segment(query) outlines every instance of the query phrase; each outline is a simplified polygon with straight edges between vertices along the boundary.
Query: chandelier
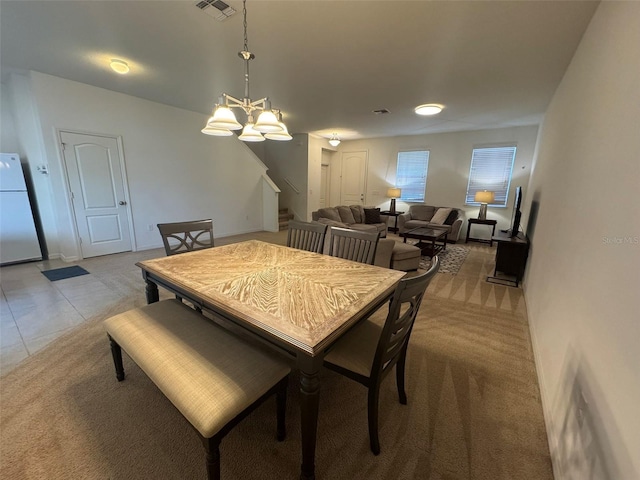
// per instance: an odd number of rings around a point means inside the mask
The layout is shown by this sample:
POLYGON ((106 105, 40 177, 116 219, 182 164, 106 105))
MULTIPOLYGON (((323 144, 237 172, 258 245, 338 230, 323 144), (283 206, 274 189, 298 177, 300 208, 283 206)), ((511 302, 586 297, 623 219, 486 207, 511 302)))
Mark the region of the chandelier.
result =
POLYGON ((209 118, 206 125, 201 131, 205 134, 217 136, 231 136, 233 130, 244 129, 238 139, 247 142, 259 142, 264 141, 265 137, 272 140, 283 141, 291 140, 292 138, 282 120, 282 113, 277 109, 272 108, 268 97, 252 101, 249 92, 249 61, 255 58, 255 55, 248 51, 246 0, 243 0, 244 49, 237 54, 243 59, 245 64, 245 92, 243 100, 224 93, 220 96, 213 112, 213 116, 209 118), (232 109, 239 108, 243 110, 247 116, 247 121, 244 126, 238 122, 232 109), (255 111, 260 112, 257 121, 253 120, 255 111))

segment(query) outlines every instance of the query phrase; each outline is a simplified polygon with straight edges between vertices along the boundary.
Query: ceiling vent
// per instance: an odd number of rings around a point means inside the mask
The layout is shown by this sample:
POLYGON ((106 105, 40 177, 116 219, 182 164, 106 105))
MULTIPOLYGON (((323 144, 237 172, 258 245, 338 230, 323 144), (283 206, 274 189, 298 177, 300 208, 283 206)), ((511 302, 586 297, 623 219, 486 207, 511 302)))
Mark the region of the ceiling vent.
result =
POLYGON ((391 112, 385 108, 382 109, 374 110, 373 109, 373 113, 377 115, 387 114, 391 112))
POLYGON ((223 21, 237 12, 231 7, 227 4, 221 0, 200 0, 195 3, 195 6, 205 13, 219 21, 223 21))

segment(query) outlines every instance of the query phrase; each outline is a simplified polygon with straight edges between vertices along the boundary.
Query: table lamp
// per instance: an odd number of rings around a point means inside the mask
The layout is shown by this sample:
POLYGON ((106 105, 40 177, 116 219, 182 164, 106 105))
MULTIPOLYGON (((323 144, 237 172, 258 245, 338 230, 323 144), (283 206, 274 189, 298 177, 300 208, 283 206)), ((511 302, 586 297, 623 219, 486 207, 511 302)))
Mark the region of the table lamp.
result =
POLYGON ((391 187, 387 189, 387 197, 391 198, 390 207, 389 211, 394 214, 396 210, 396 198, 400 198, 401 196, 401 188, 391 187))
POLYGON ((478 219, 482 220, 486 220, 487 204, 493 203, 495 198, 495 193, 491 191, 485 191, 477 191, 475 194, 474 201, 480 203, 480 208, 478 216, 478 219))

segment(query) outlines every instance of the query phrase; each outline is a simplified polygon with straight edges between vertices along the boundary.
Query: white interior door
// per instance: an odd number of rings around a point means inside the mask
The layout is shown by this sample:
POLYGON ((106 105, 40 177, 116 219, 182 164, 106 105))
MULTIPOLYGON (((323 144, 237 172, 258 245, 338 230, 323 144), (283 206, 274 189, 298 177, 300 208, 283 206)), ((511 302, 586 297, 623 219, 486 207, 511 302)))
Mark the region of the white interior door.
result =
POLYGON ((330 177, 329 174, 329 165, 322 164, 321 167, 321 179, 319 204, 319 208, 324 208, 328 206, 329 200, 330 177))
POLYGON ((65 132, 61 132, 65 164, 82 254, 83 258, 122 252, 131 250, 131 240, 129 224, 129 210, 124 188, 123 165, 116 138, 65 132))
POLYGON ((341 186, 341 205, 354 205, 358 204, 363 205, 365 201, 367 162, 368 156, 366 151, 359 151, 355 152, 343 152, 342 157, 341 186))

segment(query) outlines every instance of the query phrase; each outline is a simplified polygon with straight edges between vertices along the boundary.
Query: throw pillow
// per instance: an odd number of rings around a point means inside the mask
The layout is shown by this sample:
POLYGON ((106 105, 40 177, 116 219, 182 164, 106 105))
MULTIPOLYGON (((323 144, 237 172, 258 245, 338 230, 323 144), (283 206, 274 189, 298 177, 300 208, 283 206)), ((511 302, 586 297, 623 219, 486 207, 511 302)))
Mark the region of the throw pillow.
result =
POLYGON ((450 213, 444 223, 446 225, 453 225, 453 224, 458 217, 459 213, 457 209, 452 209, 450 213))
POLYGON ((422 205, 411 205, 409 209, 409 213, 411 214, 411 219, 425 221, 429 222, 433 216, 436 209, 434 206, 422 205))
POLYGON ((364 210, 365 218, 365 223, 368 224, 382 223, 381 217, 380 214, 380 209, 378 208, 373 208, 369 209, 365 208, 364 210))
POLYGON ((336 207, 326 207, 318 210, 318 217, 321 218, 326 218, 335 221, 340 222, 342 221, 339 213, 336 207))
POLYGON ((351 224, 356 223, 355 219, 351 210, 350 207, 346 206, 336 206, 337 209, 341 218, 342 223, 351 224))
POLYGON ((361 205, 351 205, 350 208, 353 215, 355 221, 354 223, 365 223, 363 208, 361 205))
POLYGON ((431 218, 430 223, 442 225, 445 222, 449 215, 452 209, 450 208, 438 208, 433 217, 431 218))

